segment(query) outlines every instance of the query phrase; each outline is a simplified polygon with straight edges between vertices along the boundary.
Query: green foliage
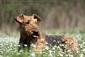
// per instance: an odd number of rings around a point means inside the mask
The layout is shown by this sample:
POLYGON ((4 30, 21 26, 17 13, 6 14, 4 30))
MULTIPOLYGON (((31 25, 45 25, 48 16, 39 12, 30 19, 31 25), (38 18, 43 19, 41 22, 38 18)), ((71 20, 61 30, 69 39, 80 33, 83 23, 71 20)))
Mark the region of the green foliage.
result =
POLYGON ((28 52, 26 49, 25 51, 21 50, 20 52, 17 51, 18 47, 17 43, 18 45, 18 40, 19 36, 11 36, 9 35, 5 36, 1 36, 0 39, 0 57, 63 57, 61 56, 66 57, 81 57, 79 56, 85 57, 85 53, 84 55, 85 51, 85 32, 81 31, 75 32, 77 31, 71 31, 67 32, 63 31, 66 33, 61 32, 57 31, 59 32, 52 30, 54 31, 49 32, 45 32, 47 33, 50 34, 48 33, 52 34, 52 33, 57 35, 61 34, 65 34, 69 33, 73 35, 79 42, 80 46, 80 51, 74 52, 76 53, 71 54, 69 50, 65 49, 67 50, 65 52, 61 52, 63 51, 57 46, 50 47, 46 47, 44 51, 39 53, 35 53, 32 49, 28 52))

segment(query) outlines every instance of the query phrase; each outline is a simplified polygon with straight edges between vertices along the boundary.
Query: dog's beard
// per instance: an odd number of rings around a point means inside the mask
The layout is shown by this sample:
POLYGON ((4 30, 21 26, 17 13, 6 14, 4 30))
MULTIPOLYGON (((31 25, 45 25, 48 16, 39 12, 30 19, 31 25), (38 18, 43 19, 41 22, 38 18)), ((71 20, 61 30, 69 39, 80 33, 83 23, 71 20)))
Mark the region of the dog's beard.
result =
POLYGON ((32 33, 31 38, 32 43, 38 42, 37 41, 39 37, 38 35, 33 34, 32 33))

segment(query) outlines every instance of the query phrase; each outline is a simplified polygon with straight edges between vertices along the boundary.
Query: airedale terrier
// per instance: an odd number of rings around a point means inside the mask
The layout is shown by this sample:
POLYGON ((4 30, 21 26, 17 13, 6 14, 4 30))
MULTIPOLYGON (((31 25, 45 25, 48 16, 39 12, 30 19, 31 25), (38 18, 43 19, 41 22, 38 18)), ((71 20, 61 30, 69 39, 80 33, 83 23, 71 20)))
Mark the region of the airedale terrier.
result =
POLYGON ((68 46, 68 48, 72 51, 74 51, 75 47, 79 48, 79 46, 78 42, 75 40, 76 39, 68 35, 60 35, 62 36, 54 35, 56 36, 52 35, 46 35, 42 33, 37 25, 37 22, 40 21, 41 21, 41 19, 38 15, 34 14, 31 16, 29 16, 21 14, 20 16, 15 17, 15 19, 20 25, 20 35, 19 46, 20 44, 19 51, 21 48, 25 48, 25 46, 26 44, 29 51, 31 45, 33 44, 33 46, 32 46, 34 49, 34 51, 41 51, 45 49, 45 46, 50 45, 56 45, 62 47, 60 48, 64 49, 64 46, 60 46, 61 45, 59 44, 64 44, 68 46))

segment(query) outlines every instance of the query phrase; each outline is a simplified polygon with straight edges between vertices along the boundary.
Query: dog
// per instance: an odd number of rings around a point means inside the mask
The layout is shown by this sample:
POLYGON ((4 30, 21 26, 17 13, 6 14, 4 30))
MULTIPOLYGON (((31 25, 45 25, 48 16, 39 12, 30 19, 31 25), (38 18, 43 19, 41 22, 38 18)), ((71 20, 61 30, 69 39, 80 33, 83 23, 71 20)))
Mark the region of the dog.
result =
POLYGON ((33 50, 37 52, 40 51, 42 51, 46 48, 44 47, 49 45, 54 46, 54 45, 58 46, 62 49, 64 49, 64 46, 60 46, 60 44, 63 44, 68 46, 66 47, 72 51, 76 50, 75 49, 75 47, 79 48, 79 45, 75 38, 71 37, 73 36, 67 35, 59 35, 61 36, 57 35, 46 35, 41 32, 37 24, 38 22, 42 20, 37 14, 33 14, 32 16, 28 16, 23 14, 20 15, 15 17, 15 20, 19 23, 20 27, 20 35, 19 46, 19 50, 18 48, 19 52, 21 48, 25 48, 26 45, 29 52, 29 50, 32 45, 33 50))

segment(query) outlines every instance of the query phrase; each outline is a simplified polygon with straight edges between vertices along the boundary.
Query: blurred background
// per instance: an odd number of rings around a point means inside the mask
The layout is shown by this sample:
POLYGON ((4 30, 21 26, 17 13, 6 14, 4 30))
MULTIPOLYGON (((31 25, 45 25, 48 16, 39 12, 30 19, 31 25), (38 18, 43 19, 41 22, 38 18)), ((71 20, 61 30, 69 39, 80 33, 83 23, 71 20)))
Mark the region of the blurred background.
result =
POLYGON ((0 0, 0 34, 6 33, 5 34, 13 33, 17 33, 19 30, 19 25, 14 19, 14 17, 21 14, 30 15, 35 14, 39 15, 42 19, 43 20, 38 23, 38 24, 41 30, 76 30, 76 29, 80 30, 84 30, 85 28, 85 0, 0 0))

